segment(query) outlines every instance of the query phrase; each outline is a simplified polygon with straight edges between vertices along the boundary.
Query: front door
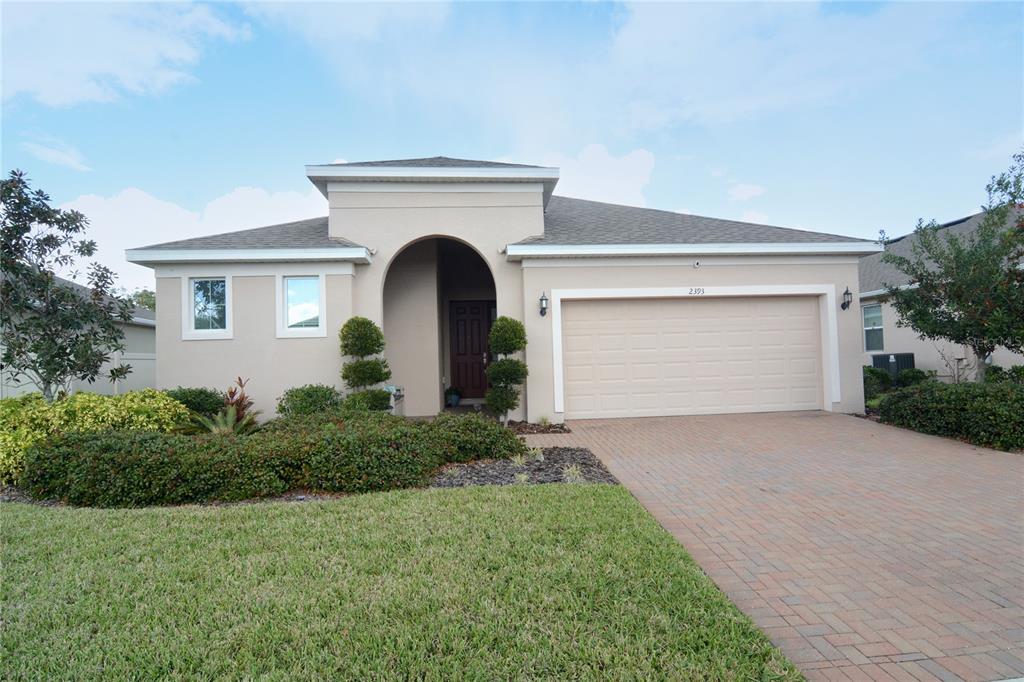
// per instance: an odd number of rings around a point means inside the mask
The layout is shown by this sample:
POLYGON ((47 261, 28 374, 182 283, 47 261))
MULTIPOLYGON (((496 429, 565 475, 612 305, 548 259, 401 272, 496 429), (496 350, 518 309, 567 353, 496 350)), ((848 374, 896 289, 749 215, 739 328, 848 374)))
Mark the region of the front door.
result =
POLYGON ((493 301, 450 301, 451 386, 460 390, 463 398, 483 398, 486 392, 487 384, 485 372, 488 356, 488 339, 492 318, 493 301))

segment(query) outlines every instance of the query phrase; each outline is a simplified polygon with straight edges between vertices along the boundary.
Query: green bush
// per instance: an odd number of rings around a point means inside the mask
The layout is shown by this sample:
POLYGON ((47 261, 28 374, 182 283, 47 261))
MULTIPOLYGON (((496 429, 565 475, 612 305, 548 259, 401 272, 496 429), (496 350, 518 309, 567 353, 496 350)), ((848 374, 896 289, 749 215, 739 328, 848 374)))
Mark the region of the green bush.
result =
POLYGON ((489 388, 485 395, 485 403, 492 413, 504 419, 508 412, 518 406, 519 400, 518 388, 515 386, 496 385, 489 388))
POLYGON ((209 388, 193 388, 180 386, 174 389, 165 390, 164 393, 182 404, 191 411, 208 418, 220 412, 225 407, 225 394, 221 391, 209 388))
POLYGON ((938 382, 926 382, 915 386, 898 390, 885 396, 880 405, 880 417, 883 422, 931 434, 958 438, 977 445, 1005 450, 1024 449, 1024 385, 1007 382, 1001 383, 976 383, 946 384, 938 382))
POLYGON ((490 331, 488 341, 491 352, 500 355, 507 355, 517 352, 526 348, 527 342, 525 328, 522 322, 502 315, 495 320, 490 331))
POLYGON ((492 385, 517 385, 523 383, 527 377, 528 373, 528 369, 525 363, 517 359, 505 357, 494 361, 487 366, 485 371, 488 381, 492 385))
POLYGON ((931 379, 931 375, 923 370, 915 368, 906 368, 899 371, 897 375, 897 385, 900 387, 907 387, 920 384, 931 379))
POLYGON ((357 357, 363 357, 382 353, 385 347, 385 340, 382 330, 372 321, 364 317, 352 317, 344 324, 339 333, 340 346, 342 355, 357 357))
POLYGON ((525 454, 528 449, 523 441, 510 430, 494 420, 477 414, 456 414, 446 413, 438 416, 430 423, 429 427, 436 440, 445 449, 445 460, 451 462, 466 462, 478 459, 505 459, 518 455, 525 454))
POLYGON ((385 382, 391 377, 391 371, 386 360, 382 358, 371 358, 351 361, 343 365, 341 376, 349 388, 357 391, 365 387, 385 382))
POLYGON ((52 436, 68 432, 97 432, 111 429, 124 430, 170 431, 188 422, 190 414, 186 407, 165 393, 150 389, 114 396, 82 392, 47 404, 39 393, 0 400, 0 483, 15 483, 21 473, 26 452, 32 445, 52 436))
POLYGON ((864 392, 866 401, 872 399, 890 388, 892 382, 890 374, 885 370, 868 366, 863 366, 863 372, 864 392))
POLYGON ((986 368, 984 378, 985 383, 999 383, 1008 382, 1020 384, 1024 384, 1024 365, 1017 365, 1006 368, 994 365, 986 368))
POLYGON ((342 395, 338 390, 331 386, 320 384, 310 384, 289 389, 277 400, 277 413, 283 416, 293 416, 311 414, 333 410, 340 406, 342 401, 342 395))
POLYGON ((369 389, 357 392, 348 395, 343 402, 343 407, 348 410, 363 411, 389 411, 391 407, 391 394, 387 390, 381 389, 369 389))

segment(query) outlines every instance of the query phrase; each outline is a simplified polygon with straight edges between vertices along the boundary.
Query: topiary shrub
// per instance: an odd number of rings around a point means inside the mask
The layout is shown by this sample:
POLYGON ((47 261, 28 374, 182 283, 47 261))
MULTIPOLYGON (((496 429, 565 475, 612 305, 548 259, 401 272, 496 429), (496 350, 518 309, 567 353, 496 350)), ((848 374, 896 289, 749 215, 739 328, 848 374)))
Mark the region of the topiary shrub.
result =
POLYGON ((915 368, 906 368, 899 371, 897 375, 897 385, 901 387, 907 387, 916 385, 922 383, 931 379, 931 376, 923 370, 915 368))
POLYGON ((507 418, 507 413, 519 405, 519 387, 525 380, 528 374, 528 369, 525 362, 509 356, 525 349, 527 343, 525 329, 520 321, 502 316, 493 323, 488 339, 491 352, 499 358, 488 365, 486 372, 490 387, 485 396, 486 405, 504 422, 507 418))
MULTIPOLYGON (((391 371, 386 359, 372 356, 382 353, 385 347, 383 332, 375 323, 365 317, 352 317, 345 323, 339 333, 340 348, 343 355, 355 358, 354 360, 344 363, 341 374, 342 378, 354 395, 367 391, 371 387, 384 382, 391 378, 391 371)), ((357 403, 377 406, 366 409, 390 409, 390 394, 386 406, 378 394, 371 397, 354 399, 353 407, 357 403)))
POLYGON ((108 396, 84 392, 78 393, 47 404, 39 393, 0 400, 0 483, 15 483, 21 473, 26 451, 34 444, 52 436, 67 432, 94 432, 112 429, 131 430, 171 431, 187 423, 190 416, 189 410, 182 404, 163 392, 151 388, 115 396, 108 396))
POLYGON ((209 388, 180 387, 163 391, 168 396, 181 403, 192 412, 207 418, 211 417, 219 412, 224 408, 225 400, 225 394, 221 391, 209 388))
POLYGON ((277 400, 277 413, 284 417, 319 413, 334 410, 341 405, 343 396, 335 387, 322 384, 310 384, 302 386, 290 388, 277 400))
POLYGON ((956 438, 981 446, 1007 450, 1024 449, 1024 385, 1009 382, 947 384, 929 381, 915 386, 898 390, 885 396, 880 405, 880 417, 883 422, 912 429, 920 432, 956 438))
POLYGON ((445 451, 445 462, 466 462, 478 459, 506 459, 518 455, 525 455, 528 449, 523 440, 508 428, 489 418, 475 414, 461 414, 443 413, 430 422, 429 428, 436 441, 445 451))
POLYGON ((345 410, 354 411, 388 411, 391 407, 391 393, 383 389, 367 389, 349 395, 344 400, 342 406, 345 410))
POLYGON ((864 392, 866 401, 872 399, 891 388, 892 379, 889 373, 885 370, 869 366, 863 366, 863 372, 864 392))

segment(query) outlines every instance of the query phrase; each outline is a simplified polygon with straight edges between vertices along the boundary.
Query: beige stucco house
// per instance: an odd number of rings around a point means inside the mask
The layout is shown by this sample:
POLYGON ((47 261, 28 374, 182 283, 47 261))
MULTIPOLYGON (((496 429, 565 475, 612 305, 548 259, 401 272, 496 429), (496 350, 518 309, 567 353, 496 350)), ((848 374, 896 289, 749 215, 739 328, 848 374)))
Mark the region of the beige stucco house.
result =
POLYGON ((518 417, 532 420, 795 410, 862 411, 858 257, 879 250, 873 241, 555 196, 558 168, 438 158, 307 166, 306 175, 328 200, 326 217, 150 246, 127 251, 128 260, 155 268, 157 287, 157 386, 227 386, 237 374, 251 379, 248 387, 261 409, 272 413, 276 398, 289 387, 315 382, 340 385, 337 331, 350 316, 362 315, 383 325, 394 384, 404 389, 403 413, 430 416, 442 408, 444 388, 455 385, 470 402, 484 396, 487 330, 497 316, 511 316, 526 324, 529 376, 518 417))
MULTIPOLYGON (((890 264, 882 262, 882 252, 865 256, 860 260, 861 310, 863 326, 861 337, 864 365, 873 365, 873 356, 882 356, 886 360, 895 354, 913 353, 915 367, 935 373, 938 378, 945 381, 974 379, 978 366, 978 360, 969 348, 946 342, 923 339, 911 328, 898 326, 898 315, 891 305, 883 300, 887 286, 902 287, 909 285, 909 278, 890 264)), ((982 223, 983 212, 941 225, 939 233, 956 235, 967 239, 982 223)), ((999 348, 991 356, 990 363, 1002 367, 1024 364, 1024 356, 1011 352, 1005 348, 999 348)), ((885 250, 910 257, 915 239, 913 233, 886 242, 885 250)))

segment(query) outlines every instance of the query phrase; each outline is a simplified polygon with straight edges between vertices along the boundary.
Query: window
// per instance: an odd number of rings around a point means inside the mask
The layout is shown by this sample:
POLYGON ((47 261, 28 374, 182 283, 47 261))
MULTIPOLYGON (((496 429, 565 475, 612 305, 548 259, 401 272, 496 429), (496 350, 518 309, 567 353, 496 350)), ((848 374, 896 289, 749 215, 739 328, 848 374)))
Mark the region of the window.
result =
POLYGON ((196 277, 183 280, 182 304, 182 334, 184 339, 217 339, 232 338, 231 327, 231 312, 230 279, 226 277, 196 277))
POLYGON ((883 350, 882 308, 880 304, 871 304, 862 307, 864 334, 864 346, 866 351, 879 351, 883 350))
POLYGON ((323 278, 319 275, 278 276, 278 314, 277 325, 278 337, 298 337, 325 336, 323 278))

